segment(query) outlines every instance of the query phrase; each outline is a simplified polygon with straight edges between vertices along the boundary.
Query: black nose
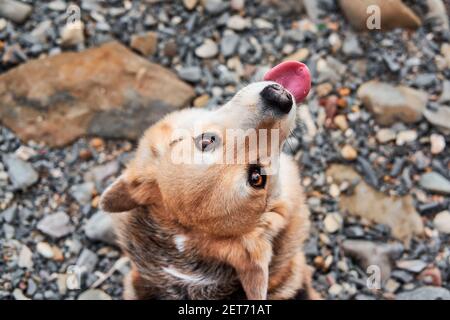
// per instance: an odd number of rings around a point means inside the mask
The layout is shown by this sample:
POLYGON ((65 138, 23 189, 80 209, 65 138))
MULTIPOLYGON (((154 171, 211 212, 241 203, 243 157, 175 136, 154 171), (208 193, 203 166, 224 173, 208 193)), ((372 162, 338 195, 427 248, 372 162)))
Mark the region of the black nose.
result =
POLYGON ((261 92, 260 95, 267 107, 275 109, 285 114, 289 113, 292 107, 293 102, 291 94, 288 92, 281 86, 277 84, 267 85, 261 92))

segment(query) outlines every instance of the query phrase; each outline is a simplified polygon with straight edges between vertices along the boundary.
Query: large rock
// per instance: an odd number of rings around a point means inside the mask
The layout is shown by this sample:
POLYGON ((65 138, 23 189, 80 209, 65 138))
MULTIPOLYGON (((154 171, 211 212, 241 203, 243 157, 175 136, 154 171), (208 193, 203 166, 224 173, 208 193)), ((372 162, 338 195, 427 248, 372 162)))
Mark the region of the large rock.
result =
POLYGON ((380 82, 374 80, 361 85, 357 93, 358 97, 369 111, 373 113, 378 123, 384 125, 389 125, 399 121, 407 123, 415 123, 421 119, 425 110, 428 99, 428 96, 426 92, 403 86, 399 86, 395 87, 389 84, 380 82))
POLYGON ((345 181, 357 184, 352 195, 340 195, 339 207, 341 211, 378 223, 388 225, 391 229, 393 236, 403 241, 407 246, 412 236, 423 234, 423 223, 420 216, 417 212, 411 195, 403 196, 389 196, 376 190, 363 180, 361 176, 349 166, 336 164, 331 166, 327 171, 327 175, 332 177, 334 182, 339 184, 345 181))
POLYGON ((42 141, 51 146, 62 146, 83 135, 96 135, 109 138, 118 138, 137 139, 143 130, 167 113, 186 106, 194 95, 193 88, 179 80, 174 73, 158 65, 148 62, 117 42, 112 42, 79 53, 69 52, 43 59, 30 61, 0 76, 0 118, 3 123, 17 133, 20 139, 42 141))
MULTIPOLYGON (((339 0, 342 11, 349 21, 353 28, 359 31, 373 30, 372 26, 373 26, 371 18, 374 14, 370 6, 377 6, 379 9, 379 26, 381 30, 385 31, 397 28, 417 28, 421 26, 421 20, 413 11, 400 0, 339 0)), ((375 28, 374 30, 380 30, 375 28)))

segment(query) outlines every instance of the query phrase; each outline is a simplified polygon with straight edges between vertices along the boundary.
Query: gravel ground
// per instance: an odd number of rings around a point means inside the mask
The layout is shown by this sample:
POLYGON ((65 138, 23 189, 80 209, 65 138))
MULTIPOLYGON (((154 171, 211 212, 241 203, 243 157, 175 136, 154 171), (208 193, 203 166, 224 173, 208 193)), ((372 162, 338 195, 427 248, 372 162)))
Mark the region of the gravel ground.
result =
MULTIPOLYGON (((450 298, 450 268, 449 233, 450 186, 449 115, 446 129, 436 125, 437 121, 423 116, 416 122, 404 121, 396 115, 391 123, 381 125, 378 114, 365 108, 357 91, 364 84, 372 79, 422 90, 428 93, 426 110, 438 110, 450 102, 445 84, 450 78, 450 49, 444 50, 450 36, 427 23, 414 32, 400 29, 387 32, 354 33, 334 1, 324 1, 325 18, 316 23, 305 13, 280 14, 280 9, 266 1, 231 1, 209 0, 189 10, 189 4, 198 1, 72 1, 81 7, 80 15, 84 25, 84 39, 62 37, 68 1, 26 1, 35 8, 22 25, 0 19, 0 40, 3 47, 0 71, 4 72, 30 59, 70 50, 81 50, 115 39, 141 52, 133 42, 133 36, 149 31, 157 32, 157 46, 147 58, 172 70, 195 87, 194 107, 214 108, 227 100, 242 86, 257 79, 271 66, 287 58, 305 61, 313 73, 313 90, 305 103, 298 126, 285 151, 294 154, 302 168, 303 182, 312 214, 313 228, 306 249, 308 259, 315 269, 314 285, 326 299, 450 298), (350 197, 357 185, 331 178, 328 170, 337 164, 356 170, 378 198, 373 202, 394 201, 400 197, 407 197, 412 205, 408 210, 401 205, 392 209, 396 211, 413 211, 423 226, 422 232, 399 236, 394 230, 396 225, 378 218, 359 217, 346 213, 339 202, 346 196, 350 197), (366 267, 371 264, 383 264, 383 286, 380 290, 368 289, 366 267)), ((99 194, 118 174, 132 153, 135 142, 94 138, 81 139, 64 148, 50 148, 35 142, 22 143, 7 127, 0 126, 0 248, 0 299, 34 299, 121 298, 122 278, 129 268, 108 232, 109 218, 98 210, 99 194), (79 289, 70 291, 71 270, 75 265, 85 268, 79 289)), ((426 15, 426 8, 408 0, 421 18, 426 15)), ((399 223, 409 225, 410 215, 399 223)), ((368 201, 366 197, 358 197, 356 203, 368 201)), ((387 92, 377 88, 380 97, 387 92)))

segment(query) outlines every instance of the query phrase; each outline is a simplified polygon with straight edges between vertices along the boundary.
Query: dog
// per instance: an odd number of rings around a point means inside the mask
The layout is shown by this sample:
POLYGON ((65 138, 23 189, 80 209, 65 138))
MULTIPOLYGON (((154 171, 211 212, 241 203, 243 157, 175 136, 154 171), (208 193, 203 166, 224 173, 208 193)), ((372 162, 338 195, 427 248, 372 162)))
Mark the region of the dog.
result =
POLYGON ((100 205, 104 211, 112 213, 120 247, 130 257, 132 269, 124 281, 124 299, 248 299, 252 300, 273 299, 320 299, 312 284, 312 271, 306 263, 302 246, 309 233, 309 214, 301 188, 299 170, 293 158, 279 151, 295 126, 296 98, 302 99, 309 89, 307 79, 299 96, 297 89, 287 90, 293 77, 299 77, 300 63, 279 66, 265 81, 253 83, 240 90, 230 101, 216 110, 186 109, 168 115, 148 129, 140 140, 135 156, 121 175, 102 195, 100 205), (256 136, 256 143, 251 143, 249 133, 242 140, 228 134, 228 130, 266 132, 276 131, 277 135, 256 136), (179 161, 187 152, 189 161, 179 161))

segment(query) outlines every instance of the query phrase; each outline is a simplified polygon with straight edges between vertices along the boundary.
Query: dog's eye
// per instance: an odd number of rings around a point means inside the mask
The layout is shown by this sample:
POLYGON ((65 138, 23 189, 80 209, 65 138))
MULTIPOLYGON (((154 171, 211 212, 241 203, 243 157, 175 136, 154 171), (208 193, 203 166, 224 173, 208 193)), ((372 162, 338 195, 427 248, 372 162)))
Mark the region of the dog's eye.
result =
POLYGON ((258 189, 264 188, 266 183, 266 176, 262 171, 261 167, 259 166, 251 166, 249 169, 248 177, 248 181, 251 186, 258 189))
POLYGON ((218 142, 218 136, 212 133, 202 133, 202 134, 195 138, 195 144, 198 149, 203 152, 207 152, 214 151, 215 147, 215 146, 218 142))

